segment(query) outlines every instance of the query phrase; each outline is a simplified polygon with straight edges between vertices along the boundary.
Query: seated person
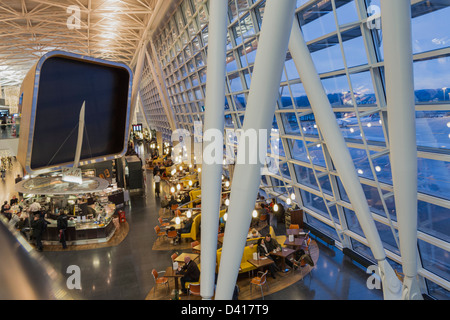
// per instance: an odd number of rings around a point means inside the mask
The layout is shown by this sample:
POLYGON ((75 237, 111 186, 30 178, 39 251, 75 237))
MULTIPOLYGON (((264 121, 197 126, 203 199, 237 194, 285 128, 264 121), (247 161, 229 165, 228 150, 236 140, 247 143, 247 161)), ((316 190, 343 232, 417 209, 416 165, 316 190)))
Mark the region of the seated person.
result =
POLYGON ((248 240, 250 238, 260 238, 261 236, 261 234, 254 228, 252 228, 249 232, 247 236, 248 240))
POLYGON ((18 200, 16 196, 14 194, 12 198, 10 201, 10 205, 11 207, 18 204, 18 200))
POLYGON ((8 221, 8 223, 10 219, 11 221, 12 214, 10 210, 11 209, 10 206, 6 200, 3 206, 2 205, 1 213, 8 221))
POLYGON ((191 231, 192 226, 193 222, 192 218, 188 218, 190 219, 185 220, 183 228, 182 228, 178 230, 178 234, 179 236, 184 233, 190 233, 191 231))
MULTIPOLYGON (((258 240, 257 252, 259 257, 262 258, 266 257, 267 258, 272 260, 274 259, 270 256, 270 252, 266 246, 264 238, 262 238, 258 240)), ((275 280, 276 278, 276 272, 278 268, 277 268, 275 264, 271 264, 268 266, 269 272, 270 270, 271 275, 275 280)))
POLYGON ((187 294, 187 290, 185 287, 186 282, 198 282, 200 278, 200 271, 196 263, 188 256, 184 259, 185 264, 183 267, 179 267, 178 269, 179 273, 185 274, 180 279, 182 293, 187 294))
POLYGON ((185 192, 182 197, 181 204, 185 204, 190 202, 191 200, 188 192, 185 192))
MULTIPOLYGON (((275 250, 280 249, 281 251, 281 247, 278 243, 276 239, 273 239, 270 234, 265 235, 265 244, 269 253, 274 251, 275 250)), ((289 259, 285 258, 285 263, 292 269, 297 269, 297 267, 293 265, 293 264, 289 259)))
POLYGON ((174 195, 172 195, 169 201, 169 204, 170 206, 174 205, 178 205, 178 201, 176 199, 174 195))

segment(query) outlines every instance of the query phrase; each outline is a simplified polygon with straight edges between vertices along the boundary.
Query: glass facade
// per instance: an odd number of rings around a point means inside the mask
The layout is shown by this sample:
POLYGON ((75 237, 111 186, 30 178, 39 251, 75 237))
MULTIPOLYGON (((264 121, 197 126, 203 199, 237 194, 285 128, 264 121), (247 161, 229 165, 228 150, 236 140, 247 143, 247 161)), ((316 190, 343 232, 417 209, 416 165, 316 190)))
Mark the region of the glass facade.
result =
MULTIPOLYGON (((296 16, 351 155, 387 254, 392 264, 401 265, 397 236, 398 232, 389 156, 388 119, 385 93, 383 43, 381 29, 365 21, 379 5, 379 1, 361 0, 297 0, 296 16)), ((422 288, 438 299, 449 299, 450 177, 450 36, 449 2, 435 0, 423 1, 412 1, 412 13, 418 158, 418 248, 421 259, 419 270, 422 288)), ((275 148, 268 148, 268 156, 280 159, 279 171, 263 176, 261 194, 286 199, 286 189, 296 194, 296 203, 305 209, 307 222, 334 238, 340 248, 347 246, 371 260, 375 261, 335 168, 311 109, 309 101, 292 59, 288 51, 281 83, 273 127, 280 136, 279 156, 273 155, 275 148)), ((152 39, 163 75, 177 127, 194 133, 194 121, 203 121, 207 69, 206 60, 208 40, 208 0, 184 0, 168 21, 152 39)), ((227 128, 238 129, 242 127, 264 12, 265 0, 229 0, 226 72, 225 124, 227 128)), ((161 103, 153 93, 154 87, 149 73, 140 87, 149 122, 160 130, 169 128, 160 107, 161 103)), ((235 141, 227 144, 235 149, 235 141)))

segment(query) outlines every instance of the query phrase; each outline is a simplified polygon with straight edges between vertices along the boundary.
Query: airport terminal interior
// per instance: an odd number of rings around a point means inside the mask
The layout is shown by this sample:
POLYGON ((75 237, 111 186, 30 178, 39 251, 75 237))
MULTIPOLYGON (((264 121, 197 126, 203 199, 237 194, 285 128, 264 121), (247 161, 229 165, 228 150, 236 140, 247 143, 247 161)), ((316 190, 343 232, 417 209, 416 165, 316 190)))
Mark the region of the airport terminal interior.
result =
POLYGON ((0 1, 0 197, 1 204, 0 233, 0 299, 164 300, 450 300, 450 2, 443 0, 4 0, 0 1), (14 270, 16 277, 12 282, 5 270, 14 270))

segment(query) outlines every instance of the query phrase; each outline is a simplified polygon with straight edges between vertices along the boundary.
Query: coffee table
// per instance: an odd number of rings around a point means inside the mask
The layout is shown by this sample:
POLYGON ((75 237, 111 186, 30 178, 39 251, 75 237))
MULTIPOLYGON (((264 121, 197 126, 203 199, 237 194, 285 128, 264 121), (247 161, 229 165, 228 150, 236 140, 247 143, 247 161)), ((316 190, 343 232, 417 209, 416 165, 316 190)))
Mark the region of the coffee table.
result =
POLYGON ((272 256, 279 257, 281 258, 282 270, 284 272, 286 272, 286 266, 285 259, 296 251, 296 250, 288 248, 283 248, 281 251, 273 252, 274 251, 270 252, 271 257, 272 256))

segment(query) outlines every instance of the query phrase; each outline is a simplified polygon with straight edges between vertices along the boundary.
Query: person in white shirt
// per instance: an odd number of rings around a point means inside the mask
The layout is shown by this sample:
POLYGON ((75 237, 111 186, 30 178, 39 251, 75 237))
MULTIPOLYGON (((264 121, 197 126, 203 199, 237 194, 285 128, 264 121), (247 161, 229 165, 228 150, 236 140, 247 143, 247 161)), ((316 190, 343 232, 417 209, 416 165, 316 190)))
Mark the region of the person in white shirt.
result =
POLYGON ((154 175, 155 189, 155 193, 158 198, 160 197, 160 183, 161 179, 159 171, 158 173, 157 171, 155 177, 154 175))
POLYGON ((33 202, 30 206, 29 209, 30 212, 37 212, 41 210, 41 205, 36 200, 35 198, 33 202))

